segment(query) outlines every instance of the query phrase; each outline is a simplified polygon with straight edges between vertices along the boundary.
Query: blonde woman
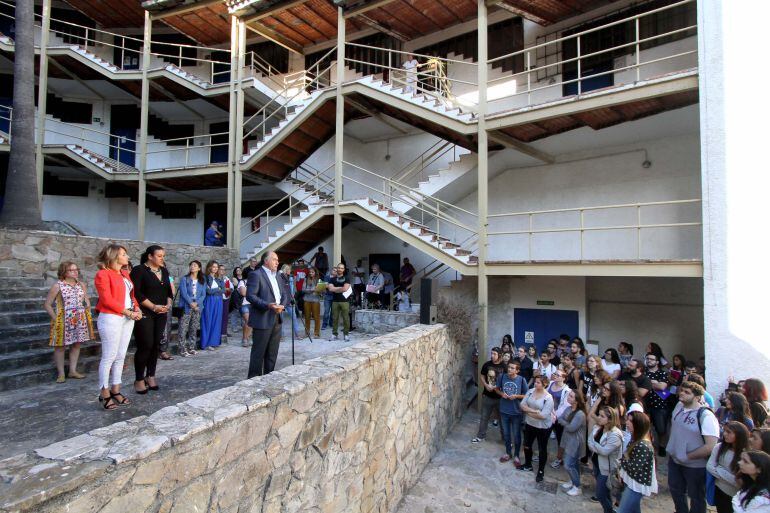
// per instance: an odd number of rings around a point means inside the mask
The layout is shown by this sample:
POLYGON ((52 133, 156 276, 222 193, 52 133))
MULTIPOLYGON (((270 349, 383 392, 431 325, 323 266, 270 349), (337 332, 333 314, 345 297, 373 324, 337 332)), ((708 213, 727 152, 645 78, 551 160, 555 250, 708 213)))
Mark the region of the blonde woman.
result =
POLYGON ((321 322, 320 313, 320 296, 318 291, 316 290, 319 282, 319 273, 313 266, 308 269, 308 274, 303 284, 304 317, 306 334, 310 334, 310 328, 311 318, 314 322, 314 335, 316 338, 320 337, 320 326, 321 322))
POLYGON ((65 357, 65 348, 69 347, 69 378, 80 379, 86 377, 76 371, 81 344, 93 339, 94 335, 90 311, 91 307, 85 284, 79 280, 79 270, 75 262, 67 261, 60 264, 57 272, 58 280, 50 289, 44 304, 44 308, 51 318, 51 325, 49 345, 54 348, 54 359, 58 374, 56 383, 65 383, 64 361, 65 357))
POLYGON ((96 273, 95 286, 99 297, 96 309, 99 313, 97 324, 102 346, 102 355, 99 367, 100 392, 99 401, 107 411, 114 409, 119 405, 129 404, 129 400, 120 393, 124 360, 135 321, 141 319, 142 315, 133 291, 134 287, 128 271, 123 269, 129 264, 126 248, 120 245, 110 244, 100 252, 98 259, 101 269, 96 273))

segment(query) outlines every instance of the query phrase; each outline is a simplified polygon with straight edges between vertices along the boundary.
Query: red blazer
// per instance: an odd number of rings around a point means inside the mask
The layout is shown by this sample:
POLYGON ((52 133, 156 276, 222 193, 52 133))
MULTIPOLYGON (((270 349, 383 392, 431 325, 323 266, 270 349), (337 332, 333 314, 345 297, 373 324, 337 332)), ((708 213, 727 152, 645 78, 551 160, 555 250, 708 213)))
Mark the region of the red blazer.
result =
MULTIPOLYGON (((98 301, 96 306, 96 310, 101 313, 109 313, 119 315, 125 310, 125 285, 123 278, 131 281, 128 271, 121 270, 119 274, 112 270, 106 269, 99 270, 95 277, 95 285, 98 295, 98 301)), ((130 294, 133 310, 138 310, 139 307, 132 288, 130 294)))

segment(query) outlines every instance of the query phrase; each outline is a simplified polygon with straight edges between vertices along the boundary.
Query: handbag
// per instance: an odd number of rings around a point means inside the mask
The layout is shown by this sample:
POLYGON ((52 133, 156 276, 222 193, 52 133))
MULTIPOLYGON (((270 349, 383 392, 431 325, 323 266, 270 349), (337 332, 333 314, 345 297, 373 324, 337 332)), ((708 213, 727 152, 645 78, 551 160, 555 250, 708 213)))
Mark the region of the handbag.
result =
POLYGON ((185 313, 184 307, 176 306, 178 303, 179 288, 176 289, 172 303, 172 317, 181 318, 185 313))
POLYGON ((708 505, 712 506, 716 506, 715 499, 715 487, 716 480, 714 476, 710 472, 706 471, 706 479, 705 483, 706 493, 706 501, 708 505))

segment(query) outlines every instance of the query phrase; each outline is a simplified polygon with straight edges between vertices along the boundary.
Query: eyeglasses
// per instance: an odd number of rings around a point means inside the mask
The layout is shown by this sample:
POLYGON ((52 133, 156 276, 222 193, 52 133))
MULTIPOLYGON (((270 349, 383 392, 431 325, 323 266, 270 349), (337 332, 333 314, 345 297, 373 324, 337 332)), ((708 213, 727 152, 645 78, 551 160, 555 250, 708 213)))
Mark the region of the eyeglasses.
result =
POLYGON ((77 268, 71 268, 66 270, 68 271, 66 272, 77 272, 80 270, 77 268))

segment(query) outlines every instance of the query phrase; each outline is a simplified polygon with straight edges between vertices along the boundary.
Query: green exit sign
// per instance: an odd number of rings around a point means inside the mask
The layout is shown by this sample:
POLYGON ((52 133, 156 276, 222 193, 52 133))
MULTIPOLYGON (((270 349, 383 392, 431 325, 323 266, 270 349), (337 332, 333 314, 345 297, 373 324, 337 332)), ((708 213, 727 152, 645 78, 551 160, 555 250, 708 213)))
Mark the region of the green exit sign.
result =
POLYGON ((554 306, 555 304, 556 303, 552 300, 537 300, 536 304, 540 306, 554 306))

